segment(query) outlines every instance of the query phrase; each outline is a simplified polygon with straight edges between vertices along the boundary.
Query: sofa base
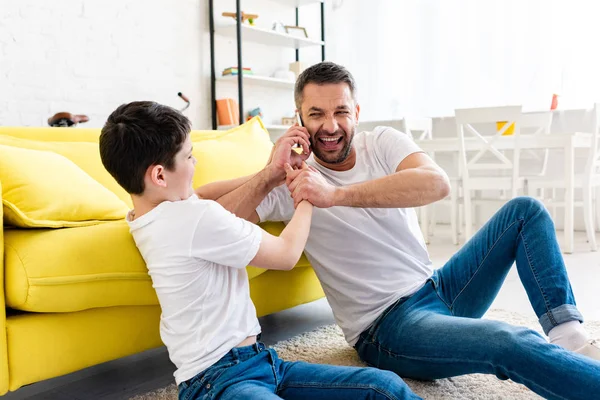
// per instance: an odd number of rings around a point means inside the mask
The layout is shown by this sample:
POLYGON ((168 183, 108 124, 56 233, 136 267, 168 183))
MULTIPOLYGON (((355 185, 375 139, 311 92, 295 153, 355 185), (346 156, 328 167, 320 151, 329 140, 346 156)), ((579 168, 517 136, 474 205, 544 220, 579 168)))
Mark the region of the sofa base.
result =
MULTIPOLYGON (((91 366, 158 347, 163 345, 159 334, 160 306, 121 306, 117 307, 100 308, 70 313, 23 313, 15 315, 8 315, 6 320, 8 351, 8 390, 13 391, 25 385, 67 374, 91 366)), ((268 271, 250 280, 250 292, 259 317, 322 298, 324 294, 313 269, 309 267, 299 267, 289 271, 268 271)), ((0 395, 5 393, 0 389, 0 395)))
POLYGON ((8 366, 9 370, 9 390, 13 391, 24 385, 70 373, 94 365, 162 346, 159 332, 160 306, 124 306, 88 310, 72 313, 54 313, 48 314, 28 313, 7 317, 8 366))
POLYGON ((312 267, 297 267, 289 271, 284 271, 270 270, 256 277, 250 281, 250 295, 255 306, 259 317, 277 312, 317 300, 325 296, 320 283, 312 267))

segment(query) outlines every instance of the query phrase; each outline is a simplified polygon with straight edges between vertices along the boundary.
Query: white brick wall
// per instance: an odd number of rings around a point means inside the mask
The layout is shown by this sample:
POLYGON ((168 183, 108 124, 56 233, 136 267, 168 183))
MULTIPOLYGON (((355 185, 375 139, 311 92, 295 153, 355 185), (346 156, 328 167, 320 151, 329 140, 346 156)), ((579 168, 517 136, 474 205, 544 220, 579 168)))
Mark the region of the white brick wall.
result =
POLYGON ((107 0, 103 1, 87 0, 0 0, 0 126, 44 126, 48 117, 57 112, 64 111, 87 114, 91 121, 83 126, 101 127, 112 110, 122 103, 135 100, 152 100, 178 108, 185 104, 177 96, 178 90, 184 93, 192 100, 192 105, 186 112, 196 129, 210 127, 209 91, 210 61, 208 31, 207 2, 203 0, 107 0))

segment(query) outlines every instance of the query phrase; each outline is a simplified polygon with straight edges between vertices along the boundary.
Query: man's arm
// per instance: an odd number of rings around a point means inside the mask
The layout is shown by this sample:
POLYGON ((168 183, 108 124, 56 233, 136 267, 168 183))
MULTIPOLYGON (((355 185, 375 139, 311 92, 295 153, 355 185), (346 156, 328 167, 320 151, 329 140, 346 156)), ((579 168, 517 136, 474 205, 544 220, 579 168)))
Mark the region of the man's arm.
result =
MULTIPOLYGON (((246 181, 236 187, 234 185, 238 182, 225 181, 224 187, 230 187, 232 189, 214 200, 219 203, 226 209, 239 217, 247 220, 253 223, 259 223, 259 218, 256 209, 261 202, 273 189, 281 184, 281 179, 277 177, 277 172, 271 167, 267 166, 261 171, 245 180, 246 181)), ((240 182, 244 181, 241 177, 240 182)))
POLYGON ((199 187, 195 190, 195 194, 202 199, 212 200, 216 200, 241 186, 247 182, 251 179, 258 174, 254 174, 246 176, 237 178, 229 180, 212 182, 199 187))
POLYGON ((445 172, 428 156, 424 153, 413 153, 404 159, 393 174, 369 181, 343 187, 337 187, 330 184, 318 173, 314 171, 294 171, 296 174, 290 174, 287 181, 296 206, 301 200, 307 200, 318 207, 324 208, 334 206, 342 206, 372 208, 402 208, 423 206, 445 198, 449 193, 450 187, 449 180, 445 172))
POLYGON ((293 126, 276 141, 266 167, 256 174, 231 180, 211 183, 196 189, 196 193, 202 198, 214 200, 220 203, 224 208, 238 216, 254 223, 260 222, 256 209, 261 202, 271 190, 285 182, 286 173, 285 168, 286 163, 298 169, 304 160, 310 155, 309 136, 305 127, 293 126), (304 151, 299 154, 293 148, 298 143, 304 151))

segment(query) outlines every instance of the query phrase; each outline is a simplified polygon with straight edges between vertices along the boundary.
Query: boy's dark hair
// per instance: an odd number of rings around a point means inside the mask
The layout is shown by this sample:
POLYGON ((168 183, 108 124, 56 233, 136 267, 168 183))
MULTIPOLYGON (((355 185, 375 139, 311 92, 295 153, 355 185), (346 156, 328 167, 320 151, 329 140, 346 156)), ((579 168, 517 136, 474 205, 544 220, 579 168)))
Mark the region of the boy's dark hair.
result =
POLYGON ((103 165, 107 170, 128 193, 139 195, 144 192, 144 176, 149 166, 159 164, 171 171, 175 165, 174 157, 179 152, 191 129, 191 124, 189 119, 173 108, 149 101, 138 101, 122 105, 112 112, 102 129, 99 141, 100 154, 103 165))
POLYGON ((296 107, 300 111, 303 98, 303 90, 306 85, 310 83, 314 83, 318 85, 344 83, 348 84, 353 98, 356 102, 356 84, 354 78, 348 70, 342 66, 331 62, 321 62, 310 67, 303 71, 298 78, 295 85, 294 96, 296 107))

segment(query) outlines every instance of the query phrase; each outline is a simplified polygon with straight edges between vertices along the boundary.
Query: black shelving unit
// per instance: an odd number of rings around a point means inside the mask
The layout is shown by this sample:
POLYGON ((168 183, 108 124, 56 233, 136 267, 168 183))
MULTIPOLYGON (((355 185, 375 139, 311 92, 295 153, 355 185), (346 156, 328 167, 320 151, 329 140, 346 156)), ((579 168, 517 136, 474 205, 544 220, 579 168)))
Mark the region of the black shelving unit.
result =
MULTIPOLYGON (((241 125, 245 122, 243 103, 243 64, 242 59, 243 53, 242 38, 241 0, 236 0, 236 28, 238 72, 237 78, 238 90, 239 122, 241 125)), ((215 48, 214 47, 215 30, 214 19, 214 0, 209 0, 209 19, 210 41, 211 63, 211 106, 212 126, 213 130, 217 129, 216 92, 215 48)), ((325 6, 323 1, 320 1, 321 33, 321 40, 323 43, 321 46, 321 60, 325 61, 325 6)), ((295 7, 296 25, 299 26, 299 7, 295 7)), ((297 45, 295 60, 299 62, 300 56, 300 50, 297 45)))

